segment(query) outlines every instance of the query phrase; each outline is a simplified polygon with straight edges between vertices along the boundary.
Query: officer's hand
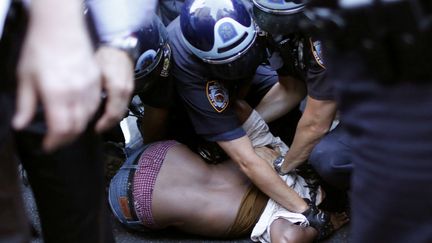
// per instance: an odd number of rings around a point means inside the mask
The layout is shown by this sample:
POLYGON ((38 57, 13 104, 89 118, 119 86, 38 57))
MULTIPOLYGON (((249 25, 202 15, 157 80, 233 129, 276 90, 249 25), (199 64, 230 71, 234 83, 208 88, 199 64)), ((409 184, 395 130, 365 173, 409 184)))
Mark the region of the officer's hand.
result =
POLYGON ((130 101, 134 85, 133 62, 126 52, 111 47, 101 46, 96 53, 96 58, 102 71, 102 84, 107 96, 107 104, 106 102, 104 113, 98 121, 96 125, 96 131, 101 132, 110 128, 121 120, 124 116, 130 101))
POLYGON ((38 102, 43 104, 47 126, 47 132, 43 142, 44 149, 51 151, 62 145, 70 142, 84 130, 99 105, 101 92, 100 72, 94 57, 87 32, 81 14, 80 4, 72 6, 72 1, 65 8, 59 9, 60 13, 47 12, 43 5, 39 8, 35 2, 35 13, 33 13, 26 39, 24 43, 17 71, 18 78, 17 109, 13 121, 13 126, 17 129, 23 129, 30 123, 35 113, 38 102))

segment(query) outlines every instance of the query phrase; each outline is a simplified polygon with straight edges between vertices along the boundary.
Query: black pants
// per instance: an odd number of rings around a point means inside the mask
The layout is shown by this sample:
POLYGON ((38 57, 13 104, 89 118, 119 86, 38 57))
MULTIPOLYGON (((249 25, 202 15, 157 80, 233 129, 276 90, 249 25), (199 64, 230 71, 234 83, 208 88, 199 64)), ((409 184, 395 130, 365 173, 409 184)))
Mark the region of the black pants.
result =
POLYGON ((10 97, 4 93, 0 92, 0 242, 10 242, 14 243, 29 242, 29 225, 26 219, 18 179, 17 164, 15 159, 11 140, 12 136, 10 126, 10 119, 13 111, 10 97))
POLYGON ((426 243, 432 242, 432 97, 432 82, 420 83, 409 80, 396 82, 392 84, 381 83, 371 77, 368 69, 360 56, 355 53, 348 53, 330 59, 336 70, 328 76, 336 80, 341 118, 353 138, 351 142, 352 146, 352 159, 354 166, 352 177, 352 193, 351 197, 352 209, 352 242, 357 243, 372 242, 398 242, 403 243, 407 242, 426 243))
MULTIPOLYGON (((44 242, 114 242, 110 226, 105 199, 103 167, 99 137, 90 128, 73 143, 51 154, 46 153, 41 149, 42 140, 45 129, 39 113, 38 121, 33 122, 25 131, 13 134, 7 132, 9 139, 4 141, 0 147, 0 172, 1 176, 0 183, 1 194, 0 203, 0 242, 25 242, 28 237, 28 222, 23 216, 24 210, 22 206, 14 156, 13 144, 10 138, 14 138, 19 159, 27 172, 30 183, 34 193, 42 226, 44 242), (11 236, 16 237, 16 241, 11 240, 11 236)), ((1 110, 12 110, 11 101, 4 102, 5 97, 0 104, 1 110)), ((1 130, 6 131, 8 125, 2 115, 2 126, 1 130)))
POLYGON ((39 111, 36 118, 26 130, 14 134, 11 129, 11 120, 14 110, 15 91, 14 87, 16 82, 14 76, 20 43, 22 39, 22 29, 24 21, 20 18, 21 9, 16 1, 5 25, 5 32, 0 42, 0 239, 1 243, 29 242, 29 223, 25 216, 17 173, 16 153, 28 174, 29 180, 34 193, 41 221, 44 240, 47 243, 79 243, 83 242, 94 243, 98 242, 107 243, 114 242, 107 211, 104 188, 103 165, 99 138, 90 127, 73 143, 60 149, 54 153, 50 154, 45 153, 41 148, 42 139, 46 130, 43 119, 43 112, 39 111))
POLYGON ((341 122, 337 127, 322 138, 312 151, 309 158, 309 162, 323 179, 332 186, 345 191, 349 189, 350 185, 351 174, 353 169, 351 158, 352 149, 351 146, 351 140, 349 135, 345 130, 341 122))

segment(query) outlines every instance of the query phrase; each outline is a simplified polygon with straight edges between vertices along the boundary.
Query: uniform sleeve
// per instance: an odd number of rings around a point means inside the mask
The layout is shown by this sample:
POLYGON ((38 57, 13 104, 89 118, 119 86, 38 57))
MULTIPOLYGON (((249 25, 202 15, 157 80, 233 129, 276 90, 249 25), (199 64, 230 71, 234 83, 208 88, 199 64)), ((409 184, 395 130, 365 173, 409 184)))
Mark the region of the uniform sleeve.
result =
POLYGON ((110 37, 129 33, 136 30, 141 26, 150 21, 155 12, 156 4, 156 0, 130 0, 126 1, 122 0, 87 0, 86 3, 92 15, 99 36, 103 39, 109 39, 110 37))
POLYGON ((322 53, 322 46, 320 41, 310 38, 306 39, 307 43, 305 43, 305 57, 307 61, 307 69, 305 78, 308 90, 308 95, 313 98, 319 100, 334 100, 334 89, 332 84, 326 77, 326 70, 324 61, 322 53))

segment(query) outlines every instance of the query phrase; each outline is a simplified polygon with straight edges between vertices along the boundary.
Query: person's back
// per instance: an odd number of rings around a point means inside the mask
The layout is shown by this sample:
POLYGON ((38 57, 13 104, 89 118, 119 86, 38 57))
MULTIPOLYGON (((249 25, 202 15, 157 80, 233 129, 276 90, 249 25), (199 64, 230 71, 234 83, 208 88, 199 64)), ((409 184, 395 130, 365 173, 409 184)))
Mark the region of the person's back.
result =
POLYGON ((250 181, 231 160, 218 164, 211 164, 203 163, 202 159, 191 151, 184 145, 179 144, 168 151, 160 171, 157 178, 153 192, 152 210, 154 219, 158 225, 163 227, 172 225, 184 231, 197 233, 209 236, 220 236, 225 234, 228 230, 229 226, 233 224, 241 203, 243 196, 250 185, 250 181))
MULTIPOLYGON (((197 154, 191 151, 186 145, 171 140, 157 142, 143 146, 127 156, 127 160, 111 181, 109 189, 109 202, 112 210, 117 219, 126 227, 137 230, 157 230, 172 226, 182 231, 198 235, 222 238, 231 238, 243 236, 250 234, 255 241, 270 242, 270 231, 268 226, 275 226, 271 236, 272 241, 279 242, 283 239, 289 239, 293 242, 308 242, 317 237, 316 230, 311 227, 303 228, 322 220, 318 224, 325 225, 320 227, 319 238, 328 236, 333 230, 338 228, 347 222, 346 214, 333 215, 330 223, 330 217, 314 207, 313 211, 318 211, 317 219, 302 214, 290 212, 269 198, 256 187, 252 185, 250 181, 235 163, 231 159, 217 164, 208 164, 197 154)), ((255 151, 260 156, 268 163, 275 160, 279 153, 288 149, 279 138, 273 137, 265 123, 256 111, 253 111, 243 125, 254 143, 255 151)), ((303 178, 294 174, 285 176, 284 180, 299 196, 313 200, 318 203, 322 201, 320 190, 311 189, 303 178)))

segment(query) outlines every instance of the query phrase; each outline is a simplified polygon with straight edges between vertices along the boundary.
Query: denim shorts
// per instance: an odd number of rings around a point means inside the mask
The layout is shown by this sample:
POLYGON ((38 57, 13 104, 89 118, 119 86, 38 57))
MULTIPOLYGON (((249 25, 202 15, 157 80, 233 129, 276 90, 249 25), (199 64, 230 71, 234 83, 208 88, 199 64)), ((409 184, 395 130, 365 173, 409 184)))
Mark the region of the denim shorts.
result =
POLYGON ((133 178, 136 171, 138 167, 138 163, 140 156, 143 152, 149 145, 142 145, 132 152, 130 156, 128 156, 125 162, 117 173, 113 178, 110 183, 108 195, 108 198, 111 209, 116 218, 124 225, 129 228, 136 230, 144 230, 143 226, 141 222, 137 216, 134 205, 132 193, 133 187, 133 178))
POLYGON ((111 181, 109 191, 109 203, 114 214, 121 223, 127 227, 132 229, 144 231, 151 229, 161 229, 162 227, 156 224, 153 218, 152 209, 152 203, 153 189, 158 175, 165 158, 166 154, 171 147, 178 143, 172 140, 167 141, 162 141, 139 147, 135 150, 127 157, 126 161, 111 181))

